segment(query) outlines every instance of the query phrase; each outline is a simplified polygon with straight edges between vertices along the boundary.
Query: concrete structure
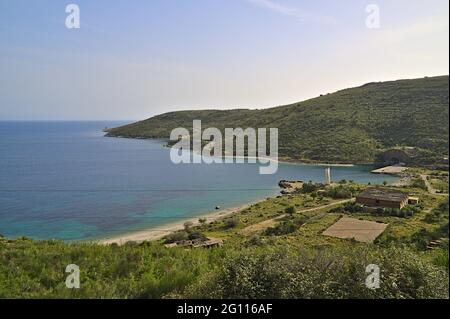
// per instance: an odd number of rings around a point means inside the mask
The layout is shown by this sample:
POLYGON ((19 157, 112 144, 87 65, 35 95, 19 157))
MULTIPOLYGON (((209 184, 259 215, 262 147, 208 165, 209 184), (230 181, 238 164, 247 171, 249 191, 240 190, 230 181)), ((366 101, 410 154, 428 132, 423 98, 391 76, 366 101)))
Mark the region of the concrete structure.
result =
POLYGON ((401 166, 387 166, 382 168, 376 169, 371 171, 371 173, 378 174, 385 174, 396 175, 400 174, 408 169, 407 167, 401 166))
POLYGON ((362 242, 368 243, 372 242, 381 234, 382 234, 388 225, 383 223, 374 222, 372 221, 360 220, 352 218, 343 217, 338 221, 327 229, 322 234, 326 236, 335 237, 343 239, 353 239, 362 242))
POLYGON ((401 164, 406 165, 412 163, 416 154, 416 152, 414 148, 408 147, 406 147, 402 149, 391 149, 384 152, 380 154, 378 154, 378 162, 383 164, 386 165, 396 165, 401 164))
POLYGON ((223 245, 223 240, 219 238, 205 238, 207 239, 187 240, 177 241, 177 242, 165 245, 166 248, 182 247, 193 248, 207 248, 218 247, 223 245))
POLYGON ((208 240, 201 242, 194 243, 192 246, 194 248, 206 248, 219 247, 223 245, 223 240, 219 238, 208 238, 208 240))
POLYGON ((329 167, 328 166, 325 170, 325 185, 330 185, 331 183, 331 168, 329 167))
POLYGON ((356 202, 359 204, 371 207, 394 208, 400 209, 407 205, 409 197, 407 194, 400 192, 387 189, 379 188, 368 188, 356 197, 356 202))

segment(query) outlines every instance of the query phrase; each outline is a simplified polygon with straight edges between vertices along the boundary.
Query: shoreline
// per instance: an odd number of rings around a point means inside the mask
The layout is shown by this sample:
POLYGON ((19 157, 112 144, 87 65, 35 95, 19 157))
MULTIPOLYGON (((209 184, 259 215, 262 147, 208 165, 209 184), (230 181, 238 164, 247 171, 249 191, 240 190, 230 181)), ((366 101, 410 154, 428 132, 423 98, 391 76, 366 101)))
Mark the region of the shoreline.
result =
MULTIPOLYGON (((115 244, 122 245, 128 242, 135 242, 154 241, 159 240, 166 236, 178 231, 183 230, 185 222, 191 222, 195 226, 200 225, 199 220, 201 218, 205 218, 207 224, 226 218, 257 203, 259 203, 267 199, 260 199, 239 206, 212 211, 196 217, 194 218, 186 216, 178 221, 156 226, 150 227, 146 229, 130 231, 120 234, 91 241, 96 243, 106 245, 115 244)), ((358 164, 336 163, 304 162, 283 157, 276 160, 268 157, 261 158, 266 161, 275 161, 279 163, 295 165, 327 166, 332 167, 352 167, 358 164)), ((112 136, 105 133, 105 137, 132 139, 164 140, 160 138, 138 137, 112 136)), ((222 158, 229 158, 240 159, 241 157, 226 155, 222 158)), ((259 157, 251 157, 251 159, 259 160, 259 157)), ((249 157, 244 157, 244 159, 249 159, 249 157)))
MULTIPOLYGON (((186 216, 186 218, 181 217, 180 221, 173 222, 144 229, 125 232, 120 234, 93 240, 91 242, 104 245, 108 245, 115 244, 122 245, 128 242, 135 242, 140 243, 146 241, 154 241, 159 240, 166 236, 178 231, 183 230, 185 222, 191 222, 193 227, 200 225, 199 219, 204 218, 206 219, 206 225, 233 215, 258 203, 265 201, 269 197, 271 198, 276 196, 274 193, 273 195, 241 205, 209 212, 195 217, 186 216)), ((400 180, 392 184, 394 186, 399 186, 404 185, 405 181, 400 180)))
POLYGON ((197 216, 194 218, 187 217, 179 221, 153 227, 142 230, 130 231, 119 235, 115 235, 101 239, 92 242, 105 245, 117 244, 122 245, 128 242, 136 242, 138 243, 146 241, 153 241, 158 240, 177 231, 184 229, 184 224, 191 221, 194 227, 200 225, 199 220, 201 218, 205 218, 207 224, 217 221, 230 216, 255 204, 263 201, 267 199, 262 199, 238 206, 218 210, 214 212, 210 212, 203 215, 197 216))
MULTIPOLYGON (((245 159, 254 159, 258 161, 260 159, 266 161, 272 161, 283 164, 302 165, 320 166, 339 167, 353 167, 357 165, 369 165, 373 166, 375 163, 328 163, 309 161, 302 161, 294 159, 287 157, 280 157, 277 159, 272 158, 263 156, 259 157, 237 156, 227 155, 223 155, 222 158, 245 159)), ((113 138, 118 138, 136 140, 157 140, 167 142, 167 138, 157 137, 159 138, 140 136, 135 137, 115 135, 110 135, 108 133, 104 135, 104 137, 113 138)))

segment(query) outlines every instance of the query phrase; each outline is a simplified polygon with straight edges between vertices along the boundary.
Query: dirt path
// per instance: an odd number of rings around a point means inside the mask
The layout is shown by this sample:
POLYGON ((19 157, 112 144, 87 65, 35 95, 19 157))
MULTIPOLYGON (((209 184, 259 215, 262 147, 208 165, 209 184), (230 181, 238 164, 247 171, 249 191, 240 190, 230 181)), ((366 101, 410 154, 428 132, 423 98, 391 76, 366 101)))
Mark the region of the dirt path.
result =
POLYGON ((429 193, 434 194, 436 193, 436 191, 432 186, 428 179, 428 175, 422 174, 420 175, 426 186, 429 193))
MULTIPOLYGON (((273 226, 279 222, 283 218, 287 216, 287 214, 283 214, 274 218, 257 223, 249 226, 240 231, 240 234, 244 235, 248 235, 268 228, 273 226)), ((296 212, 300 214, 302 213, 311 212, 335 206, 349 202, 355 199, 351 198, 353 199, 348 199, 339 201, 325 205, 320 206, 312 208, 304 209, 296 212)), ((304 225, 314 220, 324 215, 314 216, 309 219, 304 225)))
POLYGON ((445 193, 441 193, 432 186, 428 179, 429 175, 423 174, 420 175, 420 176, 424 182, 426 186, 429 193, 434 195, 443 196, 447 196, 450 194, 445 193))

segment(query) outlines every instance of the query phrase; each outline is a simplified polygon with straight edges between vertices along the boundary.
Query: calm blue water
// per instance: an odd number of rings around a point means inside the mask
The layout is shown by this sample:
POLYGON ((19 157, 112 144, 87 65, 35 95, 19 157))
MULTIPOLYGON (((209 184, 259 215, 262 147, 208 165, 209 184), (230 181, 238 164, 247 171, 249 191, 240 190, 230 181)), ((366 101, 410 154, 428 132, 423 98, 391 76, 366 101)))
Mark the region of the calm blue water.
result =
MULTIPOLYGON (((164 147, 164 141, 136 140, 103 137, 102 129, 106 126, 111 127, 123 124, 118 122, 0 122, 0 234, 9 237, 27 236, 38 239, 56 238, 66 240, 81 240, 99 238, 125 232, 157 226, 213 211, 215 206, 232 207, 279 193, 277 184, 280 179, 294 179, 323 181, 324 167, 289 164, 281 164, 276 175, 260 175, 256 164, 213 165, 199 164, 172 164, 169 157, 169 149, 164 147)), ((332 168, 333 180, 350 179, 361 182, 381 183, 385 180, 392 182, 395 178, 370 174, 370 167, 358 166, 332 168)))

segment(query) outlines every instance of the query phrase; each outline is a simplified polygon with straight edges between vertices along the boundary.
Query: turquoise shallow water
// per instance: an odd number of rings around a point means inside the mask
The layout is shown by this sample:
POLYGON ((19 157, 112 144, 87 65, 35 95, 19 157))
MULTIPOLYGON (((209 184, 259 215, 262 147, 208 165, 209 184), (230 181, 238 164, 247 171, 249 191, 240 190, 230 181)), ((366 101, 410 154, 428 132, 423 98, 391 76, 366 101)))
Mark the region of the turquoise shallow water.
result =
MULTIPOLYGON (((164 141, 120 139, 103 137, 102 128, 123 124, 116 122, 0 122, 0 234, 9 237, 27 236, 38 239, 87 240, 162 225, 190 217, 198 216, 212 211, 218 205, 224 208, 237 206, 273 195, 279 192, 277 184, 280 179, 292 179, 324 181, 324 168, 319 166, 292 164, 281 164, 276 175, 259 175, 257 164, 187 164, 175 165, 170 160, 168 148, 163 147, 164 141)), ((393 177, 369 174, 371 167, 365 166, 331 168, 333 180, 350 179, 360 182, 382 183, 395 181, 393 177)))

